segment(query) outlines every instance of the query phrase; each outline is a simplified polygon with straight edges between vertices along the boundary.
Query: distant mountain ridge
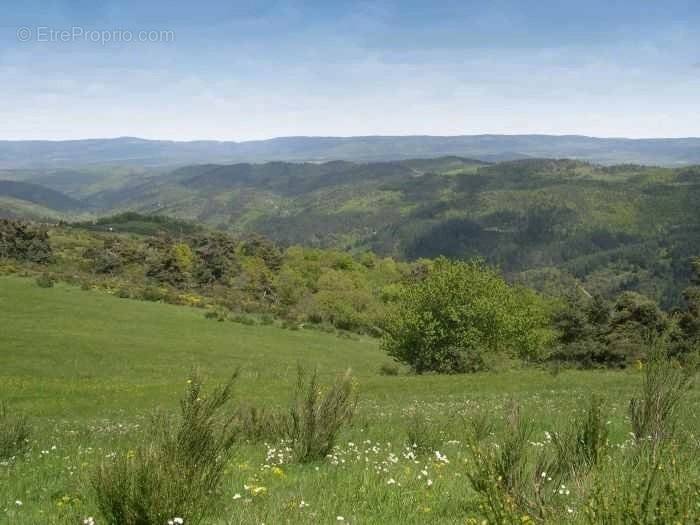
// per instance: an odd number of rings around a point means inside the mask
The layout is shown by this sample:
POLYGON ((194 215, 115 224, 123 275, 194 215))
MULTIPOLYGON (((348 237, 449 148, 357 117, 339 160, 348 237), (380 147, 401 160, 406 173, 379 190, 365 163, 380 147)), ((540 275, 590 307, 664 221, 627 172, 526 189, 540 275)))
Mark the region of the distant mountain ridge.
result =
POLYGON ((531 158, 569 158, 604 164, 632 163, 649 165, 676 166, 700 164, 700 138, 641 139, 599 138, 575 135, 493 135, 417 136, 287 137, 240 142, 214 141, 191 141, 185 142, 142 139, 131 137, 61 141, 0 141, 0 169, 61 168, 104 164, 146 166, 173 166, 203 163, 230 163, 278 161, 319 162, 338 160, 358 162, 398 160, 447 156, 468 157, 486 161, 498 161, 531 158))

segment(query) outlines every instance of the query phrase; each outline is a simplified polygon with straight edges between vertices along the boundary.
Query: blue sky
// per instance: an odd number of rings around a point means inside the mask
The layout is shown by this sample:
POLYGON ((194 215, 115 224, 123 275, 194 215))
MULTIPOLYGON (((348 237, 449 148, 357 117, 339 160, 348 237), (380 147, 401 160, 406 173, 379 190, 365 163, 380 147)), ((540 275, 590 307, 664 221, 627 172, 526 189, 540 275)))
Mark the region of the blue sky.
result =
POLYGON ((242 140, 292 135, 371 135, 511 133, 587 134, 596 136, 663 137, 700 136, 700 4, 695 0, 480 1, 430 2, 278 2, 115 0, 8 0, 0 24, 0 139, 64 139, 123 136, 184 140, 199 139, 242 140), (138 41, 142 32, 155 31, 144 38, 161 41, 138 41), (104 34, 111 35, 112 42, 95 42, 104 34), (71 33, 61 40, 58 31, 71 33))

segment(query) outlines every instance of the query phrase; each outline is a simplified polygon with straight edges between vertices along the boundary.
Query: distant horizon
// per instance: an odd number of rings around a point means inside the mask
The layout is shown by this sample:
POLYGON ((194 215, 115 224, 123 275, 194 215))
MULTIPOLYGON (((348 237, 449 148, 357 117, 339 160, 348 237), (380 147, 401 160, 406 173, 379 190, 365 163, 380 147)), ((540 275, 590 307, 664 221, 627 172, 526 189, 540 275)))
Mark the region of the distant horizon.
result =
POLYGON ((70 142, 120 140, 136 140, 156 142, 194 143, 199 142, 237 143, 270 141, 280 139, 350 139, 373 138, 448 138, 471 137, 533 137, 582 138, 598 140, 628 140, 632 141, 653 140, 700 140, 700 135, 678 136, 607 136, 576 133, 501 133, 485 132, 483 133, 433 134, 416 133, 394 134, 325 135, 289 135, 269 136, 262 138, 237 139, 201 138, 185 138, 181 139, 159 138, 153 138, 145 136, 130 135, 101 136, 73 138, 0 138, 0 142, 70 142))

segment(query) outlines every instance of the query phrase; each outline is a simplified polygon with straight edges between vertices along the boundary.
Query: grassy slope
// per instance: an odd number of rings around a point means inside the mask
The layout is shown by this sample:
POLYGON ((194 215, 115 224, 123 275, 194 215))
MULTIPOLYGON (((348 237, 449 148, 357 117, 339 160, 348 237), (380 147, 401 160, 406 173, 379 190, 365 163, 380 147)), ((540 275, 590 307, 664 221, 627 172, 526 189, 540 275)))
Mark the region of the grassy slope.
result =
POLYGON ((293 378, 297 362, 316 363, 325 373, 338 372, 350 365, 361 376, 373 375, 383 358, 373 341, 342 339, 315 331, 289 331, 274 327, 252 327, 231 323, 220 323, 205 319, 202 310, 140 301, 120 300, 106 294, 83 291, 76 287, 58 285, 53 289, 43 289, 24 279, 3 276, 0 280, 0 317, 3 321, 3 386, 0 393, 22 402, 32 413, 49 415, 98 416, 113 408, 126 407, 132 408, 150 407, 155 402, 168 402, 174 386, 195 366, 210 374, 221 377, 242 366, 243 393, 253 399, 273 399, 293 378))
MULTIPOLYGON (((224 519, 214 525, 249 523, 336 523, 336 516, 343 516, 346 523, 461 523, 478 513, 465 477, 462 417, 475 409, 486 410, 498 423, 508 397, 517 398, 537 424, 536 440, 583 408, 592 390, 609 399, 611 437, 616 444, 627 439, 626 403, 640 378, 639 372, 564 372, 556 376, 535 369, 463 376, 379 377, 377 368, 385 359, 373 340, 345 340, 326 334, 204 320, 201 310, 117 298, 62 285, 44 290, 28 279, 0 276, 0 354, 0 397, 30 413, 35 430, 29 454, 13 463, 0 465, 0 523, 19 525, 78 523, 96 511, 89 487, 90 473, 107 455, 133 447, 140 437, 145 415, 155 406, 174 407, 187 373, 195 363, 212 376, 223 377, 239 365, 244 367, 236 395, 261 405, 286 404, 297 360, 318 365, 326 377, 351 365, 359 379, 361 400, 355 423, 340 436, 337 466, 331 460, 308 466, 282 464, 282 470, 272 469, 264 445, 239 445, 223 489, 224 519), (415 461, 402 455, 412 412, 424 413, 441 439, 440 449, 451 459, 449 465, 424 456, 415 461), (245 484, 266 487, 259 496, 245 490, 245 484), (420 471, 425 469, 433 483, 430 487, 420 471), (298 507, 303 499, 310 507, 298 507)), ((698 415, 691 409, 684 424, 698 428, 698 415)))
POLYGON ((0 276, 0 317, 3 321, 3 366, 0 370, 0 398, 8 398, 35 415, 88 418, 103 416, 118 409, 145 410, 161 403, 172 404, 171 394, 179 391, 179 384, 195 366, 214 378, 223 378, 239 367, 243 370, 238 394, 249 401, 283 403, 294 380, 297 363, 319 367, 322 374, 328 377, 351 367, 361 383, 365 400, 395 405, 420 400, 489 396, 504 391, 529 395, 548 389, 584 392, 590 388, 590 380, 595 377, 596 388, 627 390, 629 375, 605 372, 572 374, 565 382, 544 372, 522 371, 465 376, 384 377, 377 374, 380 363, 388 361, 373 339, 347 339, 311 330, 291 331, 272 326, 250 326, 204 319, 202 310, 164 304, 119 299, 104 293, 84 291, 72 286, 59 284, 52 289, 41 289, 29 279, 0 276))

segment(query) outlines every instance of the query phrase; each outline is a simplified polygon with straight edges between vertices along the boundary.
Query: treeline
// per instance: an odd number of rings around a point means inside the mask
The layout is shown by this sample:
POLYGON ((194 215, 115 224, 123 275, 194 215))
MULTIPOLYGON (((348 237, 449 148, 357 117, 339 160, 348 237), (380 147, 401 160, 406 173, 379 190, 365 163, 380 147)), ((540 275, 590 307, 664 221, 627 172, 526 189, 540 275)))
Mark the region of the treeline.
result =
POLYGON ((141 231, 149 217, 130 215, 104 220, 99 226, 109 230, 97 232, 74 226, 43 227, 12 221, 0 221, 0 260, 0 271, 18 265, 41 275, 40 285, 49 285, 56 279, 71 281, 85 288, 101 288, 120 297, 205 307, 208 318, 267 323, 275 319, 292 329, 304 324, 383 337, 383 345, 391 357, 418 372, 463 372, 487 369, 503 355, 539 363, 550 361, 581 367, 625 367, 646 359, 645 350, 659 342, 668 347, 671 355, 683 360, 695 355, 700 345, 700 258, 688 269, 692 276, 683 292, 680 307, 664 312, 655 301, 636 292, 624 292, 611 301, 599 295, 592 296, 572 280, 559 297, 547 298, 524 286, 508 283, 499 272, 481 262, 460 262, 443 258, 401 262, 368 252, 360 254, 295 246, 284 249, 259 234, 238 236, 195 229, 172 229, 179 224, 160 218, 152 223, 160 228, 158 235, 143 236, 128 230, 141 231))
POLYGON ((306 323, 379 336, 388 305, 399 289, 424 273, 429 261, 405 263, 367 253, 356 255, 338 251, 293 247, 283 249, 264 237, 257 235, 234 236, 222 233, 193 230, 177 235, 172 232, 172 224, 159 219, 155 224, 161 228, 159 235, 147 236, 137 235, 128 230, 134 226, 139 233, 149 218, 142 216, 125 216, 91 225, 103 231, 92 231, 79 227, 56 226, 49 234, 40 227, 6 221, 0 222, 4 245, 11 247, 0 252, 0 258, 35 264, 34 269, 49 274, 52 278, 72 281, 86 288, 97 287, 123 297, 208 307, 222 317, 251 314, 250 320, 260 316, 274 316, 295 326, 306 323), (39 256, 39 243, 44 255, 39 256))

